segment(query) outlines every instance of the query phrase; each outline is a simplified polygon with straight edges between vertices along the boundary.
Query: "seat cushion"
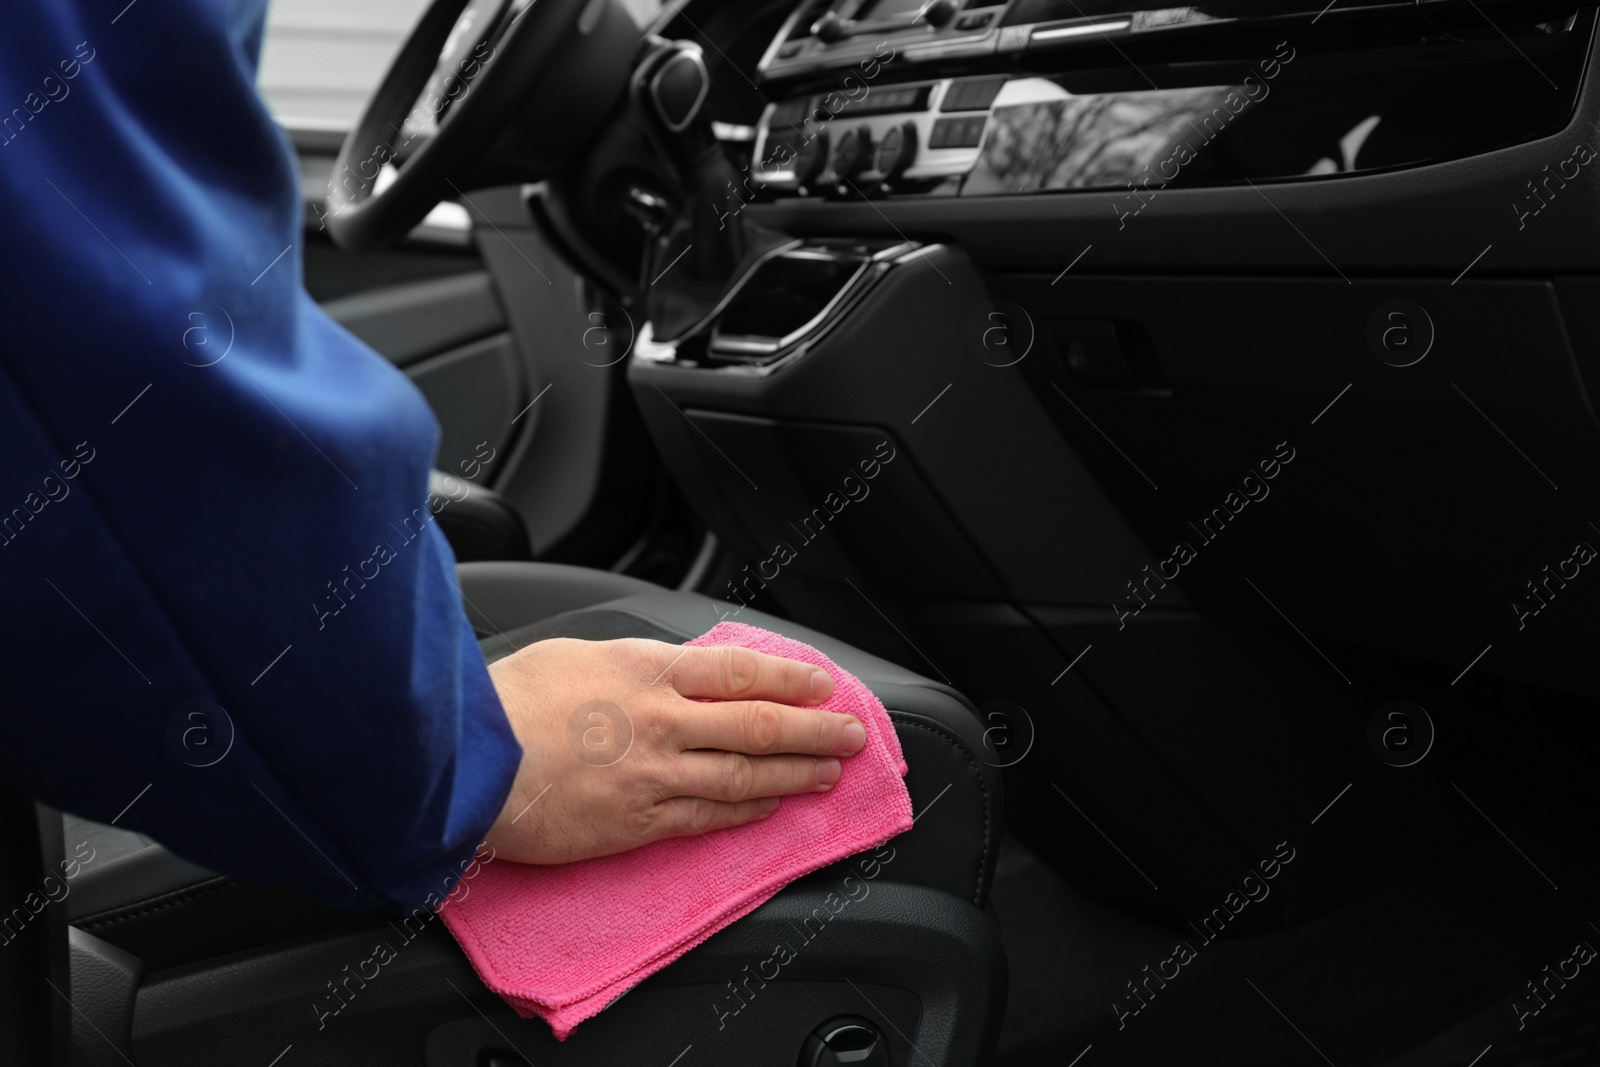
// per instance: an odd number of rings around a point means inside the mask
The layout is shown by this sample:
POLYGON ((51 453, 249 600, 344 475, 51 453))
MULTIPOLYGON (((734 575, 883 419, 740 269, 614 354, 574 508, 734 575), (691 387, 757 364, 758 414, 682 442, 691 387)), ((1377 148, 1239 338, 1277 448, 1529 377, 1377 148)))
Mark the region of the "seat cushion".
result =
MULTIPOLYGON (((653 587, 618 598, 598 600, 552 616, 541 616, 542 606, 550 602, 538 589, 543 577, 536 571, 518 572, 518 564, 500 564, 481 580, 494 582, 494 629, 481 643, 491 661, 533 642, 556 637, 602 640, 634 637, 681 643, 707 631, 724 618, 767 629, 811 645, 864 682, 884 704, 895 724, 910 770, 906 782, 918 824, 893 841, 896 857, 883 871, 886 878, 940 888, 982 906, 986 899, 996 857, 1002 805, 999 769, 984 760, 983 725, 969 702, 955 689, 809 628, 754 609, 730 610, 731 605, 702 595, 653 587)), ((476 600, 479 576, 465 564, 461 569, 463 595, 476 600)), ((598 594, 618 575, 606 575, 590 588, 598 594)), ((837 877, 832 867, 809 877, 837 877)), ((568 574, 563 579, 580 586, 583 576, 568 574)))

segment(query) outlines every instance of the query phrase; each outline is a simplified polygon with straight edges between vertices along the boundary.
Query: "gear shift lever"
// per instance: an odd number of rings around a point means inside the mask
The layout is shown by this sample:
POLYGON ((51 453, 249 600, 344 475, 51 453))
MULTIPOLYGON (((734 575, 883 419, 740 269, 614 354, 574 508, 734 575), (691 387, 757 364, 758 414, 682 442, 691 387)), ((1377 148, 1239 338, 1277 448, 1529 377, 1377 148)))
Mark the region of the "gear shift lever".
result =
POLYGON ((683 207, 654 234, 647 251, 642 286, 654 338, 661 341, 681 340, 700 326, 726 293, 757 259, 790 239, 720 210, 729 188, 740 176, 714 135, 703 104, 711 83, 700 50, 690 42, 663 42, 656 56, 642 64, 639 85, 663 151, 675 173, 683 207))

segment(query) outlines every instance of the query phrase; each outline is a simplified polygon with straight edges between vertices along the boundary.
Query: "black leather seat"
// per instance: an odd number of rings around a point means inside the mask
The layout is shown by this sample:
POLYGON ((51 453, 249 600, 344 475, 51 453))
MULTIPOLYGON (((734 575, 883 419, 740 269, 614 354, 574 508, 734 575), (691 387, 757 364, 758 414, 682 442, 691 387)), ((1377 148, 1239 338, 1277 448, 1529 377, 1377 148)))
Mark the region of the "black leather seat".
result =
MULTIPOLYGON (((863 681, 886 705, 906 755, 915 827, 891 841, 893 856, 872 888, 875 904, 839 914, 830 926, 837 934, 807 949, 783 973, 790 995, 765 999, 723 1053, 747 1061, 766 1043, 787 1041, 847 1009, 883 1018, 902 1040, 883 1032, 894 1063, 977 1064, 992 1049, 1004 1005, 1005 967, 997 929, 984 911, 998 844, 1001 804, 999 771, 983 761, 983 730, 971 705, 955 690, 787 620, 661 587, 624 576, 553 563, 465 563, 458 568, 464 604, 490 660, 545 637, 651 638, 678 643, 707 631, 723 617, 773 630, 814 646, 863 681), (897 992, 911 995, 898 1009, 888 1002, 897 992)), ((284 889, 243 885, 188 863, 136 834, 67 817, 67 838, 92 840, 103 861, 84 869, 65 905, 72 925, 73 993, 93 998, 99 1023, 74 1020, 75 1045, 146 1055, 159 1062, 191 1062, 183 1052, 242 1032, 231 1015, 210 1016, 195 1003, 216 995, 211 964, 220 957, 252 963, 230 963, 231 999, 267 1019, 297 1019, 304 1006, 288 1003, 282 975, 325 977, 364 936, 374 917, 326 910, 284 889), (136 1026, 132 988, 140 989, 136 1026)), ((710 989, 717 990, 816 912, 847 871, 848 860, 800 880, 651 979, 582 1029, 583 1040, 557 1046, 536 1026, 518 1039, 544 1064, 627 1062, 653 1053, 656 1030, 667 1019, 704 1015, 710 989)), ((450 1022, 448 999, 429 1016, 429 1064, 480 1064, 485 1054, 477 1016, 450 1022)), ((457 974, 457 984, 474 989, 460 952, 440 930, 407 952, 407 965, 422 975, 457 974)), ((377 1021, 364 1035, 363 1056, 393 1028, 377 1021)), ((480 1012, 504 1007, 479 988, 473 996, 480 1012)), ((355 1040, 361 1025, 354 1019, 339 1028, 339 1038, 355 1040)))

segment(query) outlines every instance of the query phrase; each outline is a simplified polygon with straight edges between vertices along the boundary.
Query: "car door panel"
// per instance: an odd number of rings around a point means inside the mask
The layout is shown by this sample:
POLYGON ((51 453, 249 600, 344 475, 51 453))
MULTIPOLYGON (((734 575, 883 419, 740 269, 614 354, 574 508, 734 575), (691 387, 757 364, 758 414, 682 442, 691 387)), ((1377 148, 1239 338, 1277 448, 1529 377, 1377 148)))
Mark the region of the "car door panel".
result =
POLYGON ((443 431, 435 467, 490 485, 501 456, 508 451, 516 428, 513 423, 527 390, 526 369, 515 348, 489 274, 482 270, 435 279, 387 286, 326 302, 322 307, 332 317, 406 372, 428 401, 443 431))

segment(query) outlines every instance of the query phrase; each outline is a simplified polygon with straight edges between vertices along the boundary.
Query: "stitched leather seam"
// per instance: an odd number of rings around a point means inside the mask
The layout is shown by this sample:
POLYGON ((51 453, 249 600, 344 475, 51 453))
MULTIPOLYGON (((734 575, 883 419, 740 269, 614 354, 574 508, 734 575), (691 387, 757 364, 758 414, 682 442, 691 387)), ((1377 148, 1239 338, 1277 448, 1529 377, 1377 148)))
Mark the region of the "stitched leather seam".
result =
POLYGON ((129 905, 80 920, 72 924, 86 931, 96 928, 110 926, 141 917, 166 908, 189 902, 197 898, 225 889, 237 887, 237 883, 224 877, 176 890, 134 905, 129 905), (136 909, 129 912, 129 906, 136 909))
POLYGON ((983 824, 983 845, 977 869, 977 879, 973 902, 981 906, 983 875, 986 868, 990 847, 990 799, 982 771, 958 736, 939 725, 918 721, 923 717, 917 712, 899 712, 890 710, 892 720, 932 732, 950 742, 975 771, 984 805, 983 824))

